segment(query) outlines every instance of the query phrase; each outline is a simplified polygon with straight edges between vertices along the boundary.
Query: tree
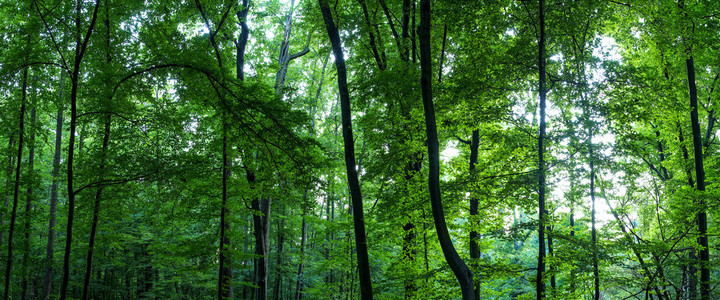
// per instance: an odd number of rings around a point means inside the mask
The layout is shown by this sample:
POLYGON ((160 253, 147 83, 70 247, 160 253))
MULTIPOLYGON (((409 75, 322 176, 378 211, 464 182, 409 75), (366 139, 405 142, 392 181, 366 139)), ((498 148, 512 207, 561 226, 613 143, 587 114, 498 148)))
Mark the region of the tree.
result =
POLYGON ((365 230, 365 224, 362 195, 357 173, 355 155, 355 150, 352 127, 352 121, 345 63, 339 33, 327 1, 323 0, 319 0, 320 8, 328 35, 331 42, 336 66, 338 81, 338 88, 340 96, 342 119, 342 132, 344 143, 344 152, 347 177, 352 203, 353 221, 355 233, 355 245, 356 249, 362 299, 368 300, 373 298, 372 284, 370 277, 369 263, 365 230))
POLYGON ((440 244, 447 262, 453 271, 461 287, 463 299, 475 299, 472 273, 465 263, 459 256, 454 247, 447 228, 442 203, 439 179, 440 169, 439 147, 433 102, 432 89, 432 77, 430 44, 431 14, 430 0, 420 0, 420 13, 421 19, 419 29, 421 76, 421 83, 427 140, 428 155, 430 172, 428 181, 433 217, 440 244))

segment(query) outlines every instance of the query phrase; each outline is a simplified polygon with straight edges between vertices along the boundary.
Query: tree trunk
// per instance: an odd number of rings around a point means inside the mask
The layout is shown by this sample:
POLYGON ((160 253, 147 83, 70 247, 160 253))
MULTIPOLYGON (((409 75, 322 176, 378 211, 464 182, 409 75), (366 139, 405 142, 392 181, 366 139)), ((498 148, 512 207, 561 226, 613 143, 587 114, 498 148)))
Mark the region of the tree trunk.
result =
POLYGON ((21 105, 19 115, 18 142, 18 147, 16 161, 13 200, 8 238, 8 251, 6 263, 5 284, 5 290, 4 299, 6 300, 10 299, 11 274, 12 270, 13 254, 13 242, 14 232, 17 214, 17 209, 19 197, 19 193, 22 157, 24 137, 24 120, 25 116, 27 83, 27 74, 28 72, 27 67, 23 70, 21 105))
MULTIPOLYGON (((472 228, 470 232, 470 255, 472 262, 473 268, 477 271, 479 267, 479 260, 481 256, 477 242, 480 236, 474 227, 479 224, 479 221, 474 219, 478 217, 479 199, 475 193, 471 191, 472 195, 470 201, 470 214, 472 222, 471 224, 472 228)), ((479 129, 472 130, 472 137, 470 143, 470 156, 469 175, 472 181, 474 181, 475 170, 478 158, 479 136, 479 129)), ((475 300, 480 300, 480 282, 479 278, 475 278, 475 300)), ((445 31, 447 27, 445 24, 445 31)))
POLYGON ((538 260, 536 282, 536 295, 538 300, 544 299, 545 287, 543 277, 545 270, 545 234, 544 230, 547 217, 547 212, 545 206, 545 191, 546 187, 545 180, 544 142, 546 127, 545 117, 546 103, 546 91, 545 40, 545 27, 544 0, 539 0, 539 39, 538 44, 539 52, 538 56, 539 78, 539 111, 540 116, 539 125, 538 150, 538 188, 539 192, 538 211, 538 219, 539 223, 538 230, 538 260))
MULTIPOLYGON (((6 218, 5 212, 7 211, 10 201, 12 197, 11 189, 13 182, 12 178, 13 172, 13 166, 16 158, 12 154, 13 150, 15 146, 15 138, 12 133, 9 137, 7 152, 8 153, 7 160, 7 168, 5 182, 5 190, 7 193, 4 198, 3 207, 0 213, 0 224, 4 227, 6 224, 6 218)), ((0 243, 4 243, 5 232, 0 230, 0 243)))
POLYGON ((382 43, 380 41, 376 42, 376 34, 379 41, 380 37, 379 32, 375 32, 375 27, 371 23, 369 13, 366 5, 365 4, 365 0, 357 0, 362 9, 365 22, 365 27, 367 27, 369 38, 369 45, 376 63, 378 67, 381 71, 386 69, 386 63, 385 54, 382 47, 382 43))
POLYGON ((279 95, 284 87, 287 73, 289 66, 289 62, 294 59, 309 53, 309 47, 307 47, 301 52, 294 54, 290 54, 290 39, 292 31, 292 19, 294 11, 294 0, 291 0, 291 4, 290 11, 286 17, 284 26, 283 37, 283 41, 281 45, 278 60, 280 67, 276 75, 275 93, 279 95))
POLYGON ((46 249, 46 265, 43 283, 43 300, 48 300, 51 293, 51 288, 53 268, 53 264, 55 237, 55 229, 57 205, 59 178, 59 168, 61 156, 62 136, 63 110, 63 85, 65 73, 61 70, 61 75, 59 92, 58 109, 56 120, 56 129, 54 157, 53 161, 52 180, 49 217, 48 238, 46 249))
MULTIPOLYGON (((689 250, 688 257, 688 291, 689 299, 697 299, 697 275, 696 277, 697 269, 696 264, 698 258, 694 248, 689 250)), ((681 146, 681 150, 683 158, 685 164, 688 165, 689 161, 689 153, 687 148, 684 143, 685 141, 683 132, 682 128, 678 122, 677 126, 678 132, 678 140, 681 146)), ((689 187, 695 188, 695 182, 692 175, 692 169, 688 166, 685 171, 689 187)), ((696 241, 699 243, 699 240, 696 241)))
MULTIPOLYGON (((63 265, 63 275, 61 283, 60 300, 65 300, 68 288, 70 273, 70 264, 72 248, 72 240, 75 205, 74 176, 73 170, 75 141, 77 122, 77 103, 78 89, 80 77, 80 68, 89 40, 94 28, 97 17, 100 0, 96 0, 93 15, 89 27, 85 36, 82 40, 78 37, 75 49, 75 58, 71 76, 71 87, 70 104, 71 102, 70 132, 68 148, 67 169, 68 212, 67 219, 66 244, 63 265)), ((82 8, 82 2, 78 2, 76 9, 76 17, 75 24, 78 28, 81 24, 80 16, 82 8)))
MULTIPOLYGON (((101 184, 96 190, 93 208, 93 217, 86 261, 86 270, 84 280, 83 293, 81 299, 86 300, 90 299, 90 289, 94 252, 94 248, 99 220, 100 206, 104 188, 101 184)), ((100 160, 98 168, 98 182, 102 183, 104 179, 106 164, 106 160, 111 128, 111 123, 112 119, 111 114, 107 113, 105 117, 103 136, 103 140, 100 155, 100 160)), ((110 25, 109 14, 109 5, 105 4, 105 16, 104 23, 106 31, 105 33, 106 51, 106 65, 110 66, 112 58, 110 53, 111 45, 110 25)))
POLYGON ((699 252, 700 272, 700 289, 701 299, 706 300, 710 300, 710 282, 709 259, 709 247, 708 247, 706 203, 703 196, 705 189, 705 174, 703 162, 703 155, 702 140, 697 107, 697 93, 695 79, 695 73, 693 56, 691 55, 686 59, 687 75, 689 89, 691 113, 691 120, 693 140, 694 156, 696 179, 696 189, 701 195, 699 200, 700 210, 697 214, 698 224, 700 235, 698 241, 701 248, 699 252))
MULTIPOLYGON (((29 280, 28 276, 30 246, 31 217, 32 203, 34 197, 33 190, 33 186, 34 182, 30 182, 26 192, 26 203, 24 216, 25 218, 24 230, 25 246, 24 244, 22 280, 22 292, 21 299, 24 300, 28 299, 29 292, 28 287, 29 280)), ((36 121, 37 76, 35 76, 34 85, 33 83, 34 92, 31 111, 30 137, 28 143, 29 152, 28 159, 28 174, 32 175, 34 171, 35 143, 36 121)))
POLYGON ((282 286, 282 253, 283 249, 284 241, 283 227, 284 219, 280 218, 277 221, 277 250, 276 273, 277 273, 275 282, 275 286, 273 292, 273 299, 281 299, 280 297, 281 295, 280 290, 282 286))
POLYGON ((218 299, 232 299, 233 295, 232 284, 232 271, 231 260, 226 256, 231 247, 230 238, 229 240, 230 223, 228 219, 230 213, 227 202, 227 180, 230 175, 230 170, 228 170, 227 139, 227 126, 226 113, 223 111, 223 130, 222 153, 222 193, 220 221, 220 238, 219 261, 218 297, 218 299))
MULTIPOLYGON (((90 299, 90 287, 95 243, 99 218, 100 206, 104 187, 102 185, 96 190, 93 211, 93 220, 92 220, 90 236, 86 261, 86 267, 83 290, 83 295, 81 299, 86 300, 90 299)), ((100 157, 100 162, 98 168, 98 182, 102 182, 104 179, 104 173, 106 166, 106 159, 109 141, 111 125, 111 115, 107 114, 105 117, 103 139, 100 157)))
POLYGON ((368 300, 373 298, 372 287, 370 276, 365 229, 365 224, 362 197, 357 173, 355 155, 349 94, 347 83, 347 74, 344 57, 341 45, 338 29, 333 19, 327 0, 319 0, 321 10, 328 34, 332 45, 338 77, 338 85, 341 103, 342 128, 344 143, 346 169, 352 204, 358 267, 359 271, 360 291, 363 300, 368 300))
MULTIPOLYGON (((575 236, 575 219, 574 215, 575 211, 575 200, 574 191, 575 187, 574 184, 575 180, 574 171, 574 165, 572 165, 573 169, 570 173, 570 214, 569 218, 570 226, 570 232, 571 240, 574 240, 575 236)), ((575 268, 573 267, 570 272, 570 289, 571 295, 575 295, 576 283, 576 277, 575 268)))
MULTIPOLYGON (((553 239, 552 232, 553 226, 546 226, 547 234, 547 242, 548 254, 551 258, 554 257, 553 239)), ((550 277, 551 275, 550 282, 551 288, 553 295, 556 293, 556 283, 555 268, 552 264, 549 268, 550 272, 551 272, 550 277)))
POLYGON ((296 291, 294 299, 298 300, 302 299, 303 279, 303 272, 305 257, 305 248, 307 236, 307 224, 305 216, 305 213, 303 213, 302 223, 301 244, 300 246, 301 248, 300 264, 299 265, 297 274, 296 291))
POLYGON ((255 299, 259 300, 263 300, 267 299, 268 261, 268 256, 269 220, 271 200, 269 197, 261 197, 259 198, 255 198, 252 202, 252 208, 255 212, 253 218, 255 233, 255 240, 256 254, 259 258, 256 258, 255 279, 255 284, 258 286, 255 299))
POLYGON ((590 181, 591 211, 591 225, 592 227, 591 238, 593 254, 592 260, 593 260, 594 295, 595 300, 600 300, 600 286, 598 262, 597 234, 596 225, 596 217, 595 194, 595 176, 594 161, 592 139, 592 129, 589 129, 588 150, 590 162, 589 161, 590 169, 590 181))
POLYGON ((236 75, 238 80, 244 81, 244 58, 246 47, 249 37, 249 30, 247 24, 247 16, 249 9, 249 0, 243 0, 242 5, 237 12, 237 18, 239 22, 241 29, 236 45, 236 75))
POLYGON ((430 43, 431 27, 431 9, 429 0, 420 0, 420 14, 421 18, 419 29, 421 76, 421 85, 426 129, 429 164, 429 178, 428 183, 433 217, 440 245, 446 260, 460 284, 463 299, 470 300, 475 298, 474 293, 473 276, 471 271, 460 257, 454 247, 446 223, 441 198, 440 184, 439 180, 440 168, 439 144, 436 124, 432 90, 431 47, 430 43))

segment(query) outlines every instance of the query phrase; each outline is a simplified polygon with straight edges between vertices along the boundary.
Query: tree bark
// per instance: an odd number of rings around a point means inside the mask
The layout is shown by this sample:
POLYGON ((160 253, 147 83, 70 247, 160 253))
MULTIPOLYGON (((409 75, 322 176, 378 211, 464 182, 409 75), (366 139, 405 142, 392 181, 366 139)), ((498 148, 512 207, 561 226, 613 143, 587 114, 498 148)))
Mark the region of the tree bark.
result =
POLYGON ((252 208, 255 212, 253 218, 255 233, 255 240, 256 254, 259 258, 256 258, 255 279, 255 283, 258 287, 256 290, 256 300, 263 300, 267 299, 268 263, 268 254, 269 220, 271 199, 268 197, 260 197, 254 199, 252 202, 252 208))
POLYGON ((700 272, 700 294, 702 300, 710 300, 710 282, 709 259, 709 252, 707 230, 707 205, 704 199, 705 183, 705 174, 703 162, 703 154, 702 139, 697 106, 697 92, 695 80, 695 70, 693 57, 691 54, 686 60, 687 75, 691 110, 691 121, 693 140, 694 156, 696 179, 696 189, 699 193, 699 200, 700 210, 697 214, 698 223, 698 227, 700 235, 698 241, 701 248, 699 252, 700 272))
MULTIPOLYGON (((479 199, 476 193, 472 192, 472 195, 470 201, 470 214, 472 222, 471 224, 472 228, 470 232, 470 255, 473 266, 476 270, 479 268, 479 261, 481 254, 477 242, 480 236, 474 227, 479 224, 478 220, 473 219, 478 217, 479 199)), ((479 138, 479 129, 472 130, 472 135, 470 143, 470 154, 469 175, 472 181, 474 181, 475 170, 478 158, 479 138)), ((475 278, 475 300, 480 300, 480 280, 475 278)))
POLYGON ((463 299, 470 300, 475 298, 474 293, 473 276, 471 271, 457 253, 447 228, 442 204, 439 178, 440 174, 440 167, 439 146, 433 101, 432 86, 432 64, 430 38, 431 32, 431 13, 430 0, 420 0, 420 14, 421 18, 419 29, 421 76, 420 81, 421 85, 426 129, 429 164, 429 178, 428 183, 433 217, 440 245, 446 260, 460 284, 463 299))
POLYGON ((546 187, 545 178, 544 142, 546 127, 545 115, 546 105, 546 86, 545 43, 545 25, 544 0, 539 0, 539 29, 538 46, 539 50, 538 55, 539 79, 539 111, 540 116, 539 125, 538 150, 538 188, 539 192, 538 211, 538 219, 539 223, 538 230, 538 260, 536 282, 536 295, 538 300, 544 299, 545 287, 543 277, 545 270, 545 234, 544 230, 547 217, 547 212, 545 206, 545 191, 546 187))
POLYGON ((338 75, 338 86, 341 102, 342 130, 344 142, 344 147, 346 170, 352 204, 356 246, 361 298, 365 300, 373 299, 372 286, 370 276, 366 237, 362 195, 359 183, 356 165, 349 94, 347 83, 347 72, 338 29, 333 19, 327 0, 319 0, 321 11, 332 46, 335 59, 335 63, 338 75))
POLYGON ((43 300, 48 300, 51 293, 51 285, 52 281, 53 265, 55 238, 55 230, 57 206, 59 178, 59 168, 61 157, 62 135, 63 113, 63 85, 65 73, 61 71, 58 106, 58 110, 56 118, 56 127, 55 146, 53 162, 51 192, 49 218, 48 233, 48 239, 46 249, 46 264, 43 282, 43 300))
POLYGON ((236 75, 238 80, 244 81, 244 57, 247 44, 249 37, 249 30, 247 24, 247 16, 249 9, 249 0, 243 0, 242 5, 236 13, 241 29, 236 45, 236 75))
POLYGON ((19 115, 18 142, 18 147, 16 161, 13 200, 8 238, 8 252, 6 262, 5 285, 5 290, 4 299, 6 300, 10 299, 11 274, 13 258, 13 242, 19 196, 19 192, 21 172, 22 159, 24 136, 24 120, 25 116, 27 84, 27 75, 28 71, 26 66, 23 70, 21 105, 19 115))

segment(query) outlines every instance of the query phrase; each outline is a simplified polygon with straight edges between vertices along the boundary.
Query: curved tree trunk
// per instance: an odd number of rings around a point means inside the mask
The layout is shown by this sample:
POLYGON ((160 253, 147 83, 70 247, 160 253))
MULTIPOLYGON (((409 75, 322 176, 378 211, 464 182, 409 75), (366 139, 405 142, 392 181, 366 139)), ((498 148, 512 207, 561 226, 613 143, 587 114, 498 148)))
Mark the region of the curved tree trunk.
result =
POLYGON ((431 47, 430 43, 431 15, 429 0, 420 0, 420 13, 421 19, 419 29, 421 76, 421 84, 425 121, 429 162, 429 190, 433 217, 439 241, 446 260, 460 284, 463 299, 470 300, 475 298, 474 293, 473 276, 471 271, 460 257, 454 247, 447 228, 442 204, 439 178, 440 170, 439 144, 436 125, 432 91, 431 47))
POLYGON ((347 72, 338 29, 333 19, 327 0, 319 0, 322 14, 332 46, 335 59, 335 63, 338 75, 338 85, 341 103, 342 129, 344 143, 345 163, 352 204, 358 267, 359 271, 360 291, 363 300, 368 300, 373 298, 372 287, 369 269, 369 261, 368 257, 362 196, 357 173, 351 115, 349 93, 347 83, 347 72))

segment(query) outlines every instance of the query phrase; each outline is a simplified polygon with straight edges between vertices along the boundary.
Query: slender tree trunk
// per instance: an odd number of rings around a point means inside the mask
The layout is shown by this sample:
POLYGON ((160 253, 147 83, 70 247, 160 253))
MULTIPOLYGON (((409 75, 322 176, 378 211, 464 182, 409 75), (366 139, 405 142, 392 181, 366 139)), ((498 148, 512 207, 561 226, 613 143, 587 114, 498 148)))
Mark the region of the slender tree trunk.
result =
MULTIPOLYGON (((703 194, 705 190, 705 174, 703 162, 703 153, 701 132, 697 107, 697 93, 695 79, 695 70, 693 56, 691 55, 686 59, 687 75, 689 89, 691 113, 691 120, 693 140, 694 156, 696 179, 696 190, 703 194)), ((699 251, 700 273, 700 289, 701 299, 706 300, 710 300, 709 244, 708 246, 706 203, 703 196, 700 196, 699 204, 701 210, 697 213, 698 225, 700 236, 698 240, 701 250, 699 251)))
MULTIPOLYGON (((570 232, 571 240, 574 241, 575 235, 575 219, 574 215, 575 211, 575 198, 574 193, 575 189, 574 182, 575 184, 574 165, 572 165, 573 170, 569 171, 570 183, 570 214, 569 218, 570 226, 570 232)), ((576 285, 576 275, 574 265, 570 272, 570 289, 571 295, 575 295, 576 285)))
MULTIPOLYGON (((93 208, 93 217, 86 261, 86 270, 84 280, 83 291, 81 299, 86 300, 90 299, 90 290, 92 270, 93 265, 94 249, 99 221, 100 205, 104 188, 101 184, 96 190, 93 208)), ((112 118, 110 113, 105 115, 103 138, 100 155, 100 160, 98 168, 98 182, 103 182, 106 165, 106 160, 109 142, 112 118)), ((104 23, 105 27, 106 57, 106 65, 110 66, 112 59, 110 50, 111 48, 111 42, 109 12, 109 5, 105 4, 105 14, 104 23)))
MULTIPOLYGON (((24 231, 24 244, 23 263, 22 292, 21 299, 26 300, 29 294, 28 287, 29 280, 28 275, 30 246, 31 245, 30 241, 32 202, 34 197, 33 190, 33 186, 34 182, 30 182, 26 192, 26 203, 24 216, 25 218, 24 231)), ((36 120, 36 103, 37 91, 34 90, 31 113, 30 137, 28 143, 29 152, 28 159, 28 174, 33 174, 34 170, 35 144, 36 120)), ((35 77, 33 88, 37 90, 37 77, 35 77)))
POLYGON ((305 248, 307 236, 307 224, 305 216, 305 213, 303 213, 302 223, 301 240, 301 250, 300 263, 298 267, 296 287, 296 291, 294 299, 298 300, 302 299, 303 279, 303 272, 305 257, 305 248))
MULTIPOLYGON (((241 30, 236 45, 236 76, 240 81, 244 81, 244 70, 245 52, 248 40, 249 40, 249 29, 247 25, 247 16, 249 9, 249 0, 243 0, 242 3, 237 12, 236 15, 238 19, 241 30)), ((243 299, 247 293, 247 288, 243 287, 243 299)), ((254 299, 254 294, 252 298, 254 299)), ((232 297, 232 294, 229 295, 232 297)))
MULTIPOLYGON (((5 212, 7 211, 10 201, 12 197, 11 189, 13 182, 13 169, 15 158, 12 154, 14 150, 15 144, 15 138, 12 133, 9 137, 7 151, 8 154, 7 159, 8 164, 7 165, 5 184, 5 190, 7 193, 4 198, 3 207, 0 213, 0 222, 3 227, 6 225, 6 217, 5 212)), ((0 243, 4 243, 5 232, 0 230, 0 243)))
POLYGON ((598 262, 597 234, 596 225, 596 217, 595 194, 595 174, 593 150, 592 139, 592 129, 589 129, 588 150, 590 162, 589 161, 590 169, 590 181, 591 211, 591 224, 592 228, 591 237, 593 256, 593 267, 594 289, 594 300, 600 300, 600 286, 598 262))
POLYGON ((59 178, 59 168, 61 156, 62 136, 63 110, 63 85, 65 73, 61 70, 61 75, 59 93, 58 110, 56 120, 56 129, 54 157, 53 161, 52 180, 49 217, 48 238, 46 249, 46 265, 43 283, 43 300, 48 300, 51 293, 51 288, 53 268, 53 264, 55 237, 55 229, 57 205, 59 178))
POLYGON ((365 22, 365 27, 367 27, 369 38, 369 45, 375 59, 376 63, 378 67, 381 71, 386 69, 386 65, 385 54, 382 47, 382 43, 379 41, 380 37, 379 32, 376 32, 373 25, 371 23, 369 13, 366 5, 365 4, 365 0, 357 0, 362 9, 365 22), (378 40, 376 43, 376 36, 377 35, 378 40))
POLYGON ((240 25, 241 29, 236 45, 236 75, 239 80, 244 81, 244 57, 247 44, 249 37, 249 30, 247 24, 247 16, 249 9, 249 0, 243 0, 242 5, 238 10, 236 15, 240 25))
POLYGON ((72 244, 75 203, 74 178, 73 168, 74 160, 74 152, 77 122, 77 99, 80 76, 80 68, 89 40, 94 28, 97 16, 100 0, 96 0, 93 15, 88 29, 85 36, 81 41, 79 34, 80 25, 82 24, 80 17, 82 6, 80 1, 76 7, 76 18, 75 23, 78 28, 78 34, 75 52, 75 58, 71 76, 71 88, 70 101, 71 105, 70 128, 70 132, 68 148, 67 169, 68 210, 67 221, 66 241, 63 265, 63 275, 61 283, 60 300, 65 300, 67 296, 67 292, 69 284, 70 270, 70 264, 72 249, 72 244))
MULTIPOLYGON (((546 226, 547 236, 547 242, 548 254, 551 258, 554 257, 553 238, 553 231, 552 233, 553 226, 546 226)), ((550 272, 551 279, 550 277, 551 292, 554 296, 556 292, 556 284, 555 267, 551 264, 549 268, 550 272)))
MULTIPOLYGON (((479 224, 479 220, 474 219, 478 217, 479 199, 475 192, 471 192, 472 194, 470 201, 470 214, 472 222, 471 224, 472 228, 470 232, 470 256, 472 261, 473 268, 477 271, 479 267, 479 260, 481 256, 477 241, 481 237, 475 229, 475 226, 479 224)), ((472 130, 472 135, 470 143, 470 157, 469 174, 472 181, 474 181, 475 170, 478 158, 479 138, 479 129, 472 130)), ((480 300, 480 282, 479 278, 475 278, 475 300, 480 300)))
MULTIPOLYGON (((412 222, 412 215, 407 216, 410 220, 403 227, 404 232, 403 241, 403 247, 402 252, 407 264, 409 264, 411 268, 414 267, 414 263, 416 254, 416 248, 414 244, 415 234, 415 226, 412 222)), ((413 299, 417 291, 414 275, 412 277, 404 279, 405 299, 413 299)))
POLYGON ((232 299, 233 295, 232 284, 232 270, 231 261, 228 256, 231 245, 229 237, 230 225, 228 218, 230 213, 227 202, 227 181, 230 174, 230 170, 228 170, 227 137, 227 121, 225 111, 223 111, 222 118, 223 123, 222 156, 222 194, 220 220, 220 238, 219 261, 218 292, 218 299, 232 299))
POLYGON ((441 51, 440 62, 439 60, 438 82, 442 82, 443 66, 443 61, 444 63, 446 45, 447 37, 447 23, 445 23, 443 28, 443 35, 441 51))
POLYGON ((411 23, 412 33, 410 38, 411 42, 412 54, 412 62, 415 63, 417 62, 417 45, 416 41, 417 37, 416 30, 416 1, 412 0, 412 12, 411 23))
MULTIPOLYGON (((94 250, 95 243, 99 218, 101 200, 102 198, 103 186, 101 186, 96 190, 93 211, 93 217, 86 261, 86 269, 84 278, 83 295, 81 299, 86 300, 90 299, 90 289, 94 250)), ((105 117, 103 139, 100 157, 100 162, 98 168, 98 182, 102 182, 104 179, 104 174, 106 166, 106 159, 109 141, 111 125, 111 115, 107 114, 105 117)))
POLYGON ((536 295, 538 300, 543 299, 545 295, 545 287, 543 279, 545 268, 545 223, 547 220, 547 212, 545 206, 545 191, 546 187, 545 180, 544 142, 546 127, 545 117, 546 103, 546 92, 545 40, 545 25, 544 0, 539 0, 539 38, 538 46, 539 50, 538 55, 539 77, 539 108, 540 112, 538 146, 538 183, 539 189, 538 213, 539 217, 538 236, 539 245, 538 246, 538 260, 536 282, 536 295))
POLYGON ((462 293, 463 299, 468 300, 475 299, 472 273, 465 263, 460 257, 454 247, 446 223, 441 198, 440 184, 439 180, 440 172, 439 146, 433 101, 432 87, 431 50, 430 40, 431 30, 431 9, 429 0, 420 0, 420 13, 421 19, 419 29, 421 76, 421 84, 425 121, 429 162, 429 178, 428 182, 433 218, 441 247, 446 260, 458 280, 462 293))
MULTIPOLYGON (((689 251, 688 256, 689 263, 688 264, 688 291, 689 299, 697 299, 697 275, 696 277, 697 269, 696 265, 698 258, 694 248, 689 251)), ((678 122, 677 126, 678 130, 678 140, 681 146, 681 150, 685 165, 689 164, 689 153, 687 148, 685 144, 684 134, 682 128, 678 122)), ((693 179, 691 167, 687 167, 685 171, 689 187, 695 188, 695 182, 693 179)), ((696 241, 699 243, 699 240, 696 241)))
POLYGON ((282 269, 283 271, 282 265, 283 261, 282 258, 282 254, 284 242, 284 238, 283 227, 284 219, 277 219, 277 252, 276 271, 277 275, 276 276, 275 285, 273 293, 273 299, 280 299, 281 294, 280 291, 282 284, 282 269))
POLYGON ((24 120, 25 116, 27 84, 27 74, 28 72, 27 67, 23 71, 21 105, 19 114, 18 143, 18 147, 16 159, 15 176, 12 208, 9 232, 8 237, 8 253, 6 261, 5 286, 4 300, 10 299, 11 274, 12 270, 13 254, 13 242, 19 196, 22 159, 24 136, 24 120))
POLYGON ((271 201, 269 197, 263 197, 259 198, 255 198, 252 202, 252 207, 256 212, 253 217, 255 233, 255 238, 256 256, 257 254, 255 273, 257 289, 256 296, 256 300, 263 300, 267 299, 268 261, 268 251, 269 223, 270 207, 271 201))
MULTIPOLYGON (((406 62, 410 61, 411 40, 410 33, 410 16, 412 12, 414 14, 414 0, 403 0, 403 4, 402 6, 403 10, 402 21, 402 43, 403 51, 401 54, 401 59, 406 62)), ((414 23, 412 29, 414 35, 414 23)), ((414 16, 413 17, 413 24, 414 22, 414 16)), ((414 48, 413 53, 414 55, 414 48)))
POLYGON ((338 30, 333 19, 327 0, 319 0, 321 10, 328 34, 332 45, 338 77, 338 85, 341 103, 342 124, 345 153, 345 160, 348 182, 352 204, 358 267, 359 271, 360 291, 362 300, 368 300, 373 298, 372 287, 369 268, 369 263, 365 230, 365 224, 362 197, 357 173, 355 155, 349 94, 347 83, 347 74, 344 57, 338 30))

